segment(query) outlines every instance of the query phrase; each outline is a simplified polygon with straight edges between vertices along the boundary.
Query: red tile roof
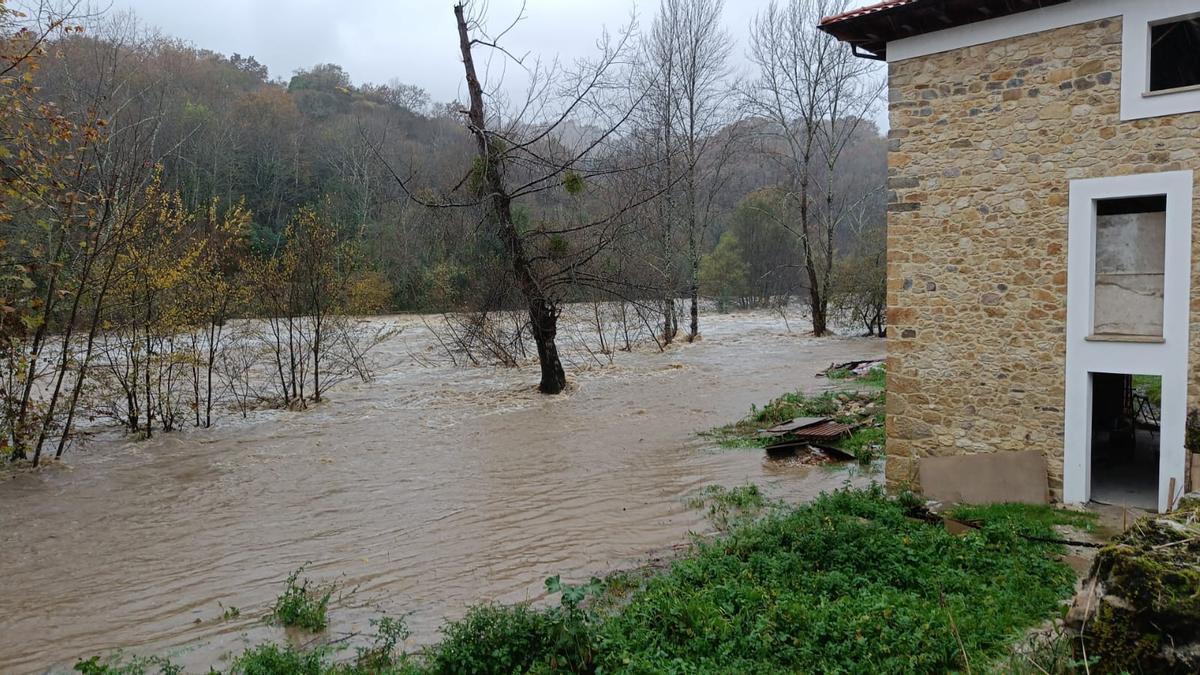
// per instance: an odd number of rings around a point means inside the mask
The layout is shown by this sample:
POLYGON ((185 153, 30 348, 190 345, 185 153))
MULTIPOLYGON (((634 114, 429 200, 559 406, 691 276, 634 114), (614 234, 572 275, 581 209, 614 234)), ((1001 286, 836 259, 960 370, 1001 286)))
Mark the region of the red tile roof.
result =
POLYGON ((884 0, 874 4, 851 10, 835 15, 823 18, 818 25, 825 26, 849 19, 856 18, 874 13, 917 3, 922 0, 884 0))
POLYGON ((853 46, 857 55, 880 59, 886 57, 887 43, 893 41, 1013 14, 1061 4, 1070 0, 885 0, 868 6, 824 18, 818 24, 820 29, 853 46))

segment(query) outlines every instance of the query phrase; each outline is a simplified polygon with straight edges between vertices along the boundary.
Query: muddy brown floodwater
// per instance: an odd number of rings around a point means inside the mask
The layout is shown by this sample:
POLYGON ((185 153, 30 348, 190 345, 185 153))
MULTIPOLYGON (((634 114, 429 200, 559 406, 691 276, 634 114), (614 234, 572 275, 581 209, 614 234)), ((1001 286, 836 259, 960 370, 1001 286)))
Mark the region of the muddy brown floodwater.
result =
POLYGON ((782 391, 828 386, 813 373, 834 361, 882 356, 883 341, 858 338, 813 339, 785 331, 782 320, 767 314, 704 316, 705 337, 695 344, 618 355, 614 365, 572 372, 570 393, 552 398, 535 394, 536 371, 418 365, 430 350, 428 333, 410 318, 405 331, 382 346, 374 382, 340 384, 322 405, 304 412, 260 412, 245 420, 227 419, 211 430, 159 435, 149 442, 101 437, 68 457, 67 465, 0 483, 0 673, 68 670, 75 659, 120 648, 136 654, 165 653, 196 671, 262 639, 283 639, 282 631, 261 622, 289 572, 309 560, 308 577, 337 581, 344 590, 331 605, 331 632, 366 630, 368 619, 382 612, 407 616, 416 644, 436 639, 439 624, 481 601, 511 602, 541 598, 543 578, 559 573, 571 581, 630 565, 708 528, 702 513, 686 508, 687 497, 709 484, 760 483, 773 495, 799 501, 840 485, 856 472, 769 462, 757 451, 712 451, 694 433, 732 420, 782 391), (221 620, 222 606, 241 609, 237 619, 221 620))

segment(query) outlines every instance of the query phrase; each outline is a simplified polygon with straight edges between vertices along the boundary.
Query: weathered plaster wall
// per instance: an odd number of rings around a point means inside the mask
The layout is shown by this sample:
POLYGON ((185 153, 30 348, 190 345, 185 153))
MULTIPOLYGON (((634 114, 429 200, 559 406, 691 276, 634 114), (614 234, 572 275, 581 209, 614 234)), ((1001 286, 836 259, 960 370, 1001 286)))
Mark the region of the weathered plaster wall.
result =
MULTIPOLYGON (((1070 179, 1187 169, 1200 173, 1200 113, 1120 122, 1121 20, 1108 19, 890 64, 889 243, 889 347, 887 477, 891 483, 915 483, 918 457, 1040 448, 1049 462, 1051 492, 1060 497, 1062 487, 1068 196, 1070 179)), ((1200 236, 1193 236, 1189 406, 1200 404, 1200 236)), ((1200 207, 1193 196, 1194 232, 1200 231, 1200 207)))

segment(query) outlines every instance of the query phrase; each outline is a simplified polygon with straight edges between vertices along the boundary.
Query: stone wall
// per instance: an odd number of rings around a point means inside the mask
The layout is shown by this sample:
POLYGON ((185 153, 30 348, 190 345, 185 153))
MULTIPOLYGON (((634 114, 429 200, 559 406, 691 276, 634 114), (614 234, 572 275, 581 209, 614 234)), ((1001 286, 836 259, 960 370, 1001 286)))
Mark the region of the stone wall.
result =
MULTIPOLYGON (((1108 19, 890 64, 890 115, 888 267, 889 343, 887 477, 892 484, 916 483, 918 457, 1039 448, 1047 458, 1053 496, 1062 497, 1068 196, 1070 179, 1187 169, 1200 173, 1200 113, 1120 122, 1121 21, 1108 19)), ((1189 407, 1200 405, 1200 266, 1193 263, 1189 407)), ((1194 204, 1193 261, 1200 260, 1200 204, 1194 204)))

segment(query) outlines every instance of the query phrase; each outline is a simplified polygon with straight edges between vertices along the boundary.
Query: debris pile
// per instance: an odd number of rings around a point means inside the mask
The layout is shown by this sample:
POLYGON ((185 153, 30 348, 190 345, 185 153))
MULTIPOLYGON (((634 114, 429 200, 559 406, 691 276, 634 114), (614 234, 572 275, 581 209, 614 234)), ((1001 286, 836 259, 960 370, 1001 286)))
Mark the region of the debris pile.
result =
POLYGON ((853 455, 829 444, 848 436, 859 425, 838 422, 826 417, 800 417, 760 431, 759 436, 771 440, 764 448, 769 455, 791 454, 799 450, 806 450, 817 458, 828 458, 832 460, 843 460, 854 459, 853 455))
POLYGON ((1067 617, 1067 625, 1081 636, 1089 656, 1095 656, 1108 672, 1200 673, 1200 499, 1185 498, 1176 512, 1166 515, 1151 515, 1140 520, 1099 552, 1067 617))
POLYGON ((873 360, 858 360, 832 364, 823 371, 817 373, 817 377, 829 377, 835 379, 849 377, 863 377, 869 374, 872 370, 885 368, 885 361, 877 359, 873 360))

